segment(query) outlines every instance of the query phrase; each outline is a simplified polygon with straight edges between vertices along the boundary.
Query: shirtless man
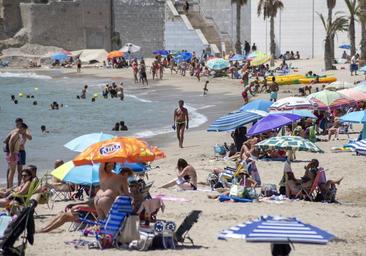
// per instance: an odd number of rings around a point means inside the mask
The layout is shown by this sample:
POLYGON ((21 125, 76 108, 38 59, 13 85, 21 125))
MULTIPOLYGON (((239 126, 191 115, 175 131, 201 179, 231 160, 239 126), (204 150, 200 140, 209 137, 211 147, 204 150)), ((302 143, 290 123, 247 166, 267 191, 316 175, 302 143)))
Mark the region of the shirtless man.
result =
POLYGON ((175 128, 177 132, 177 136, 179 143, 179 147, 182 148, 183 148, 184 132, 185 129, 188 129, 189 125, 189 120, 188 111, 184 106, 184 102, 183 100, 179 100, 179 105, 176 109, 175 108, 173 120, 174 118, 174 123, 172 127, 174 130, 175 128))
POLYGON ((103 219, 107 216, 110 209, 116 197, 120 195, 129 195, 128 184, 128 177, 132 175, 132 171, 129 169, 122 169, 121 173, 117 175, 118 174, 111 173, 114 167, 114 163, 102 163, 99 169, 100 187, 94 199, 94 202, 97 213, 99 219, 103 219))
POLYGON ((86 94, 88 86, 89 85, 85 85, 81 92, 80 98, 83 99, 87 98, 86 97, 86 94))
POLYGON ((26 124, 22 123, 21 123, 18 128, 14 130, 11 134, 7 143, 8 145, 8 151, 6 157, 6 158, 8 165, 7 184, 7 188, 9 188, 13 187, 13 180, 17 165, 19 159, 19 155, 20 147, 23 142, 23 138, 25 137, 28 126, 26 124))
POLYGON ((160 187, 161 188, 167 188, 171 187, 175 185, 179 186, 181 189, 186 190, 197 190, 197 174, 196 170, 183 159, 179 158, 181 159, 178 159, 177 168, 177 178, 166 184, 160 187))
POLYGON ((270 86, 270 101, 276 102, 277 100, 279 88, 279 86, 275 80, 275 77, 272 77, 272 84, 270 86))

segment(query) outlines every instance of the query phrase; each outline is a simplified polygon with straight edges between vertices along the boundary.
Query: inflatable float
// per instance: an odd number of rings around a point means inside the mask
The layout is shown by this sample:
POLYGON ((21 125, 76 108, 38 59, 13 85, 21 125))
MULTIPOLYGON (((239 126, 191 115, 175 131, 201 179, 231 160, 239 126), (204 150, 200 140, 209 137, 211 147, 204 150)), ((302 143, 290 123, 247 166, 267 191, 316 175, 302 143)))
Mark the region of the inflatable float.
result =
MULTIPOLYGON (((322 77, 324 78, 319 78, 319 81, 316 83, 331 83, 336 81, 337 79, 334 77, 322 77)), ((302 84, 310 84, 313 80, 314 82, 315 78, 303 78, 298 81, 302 84)))

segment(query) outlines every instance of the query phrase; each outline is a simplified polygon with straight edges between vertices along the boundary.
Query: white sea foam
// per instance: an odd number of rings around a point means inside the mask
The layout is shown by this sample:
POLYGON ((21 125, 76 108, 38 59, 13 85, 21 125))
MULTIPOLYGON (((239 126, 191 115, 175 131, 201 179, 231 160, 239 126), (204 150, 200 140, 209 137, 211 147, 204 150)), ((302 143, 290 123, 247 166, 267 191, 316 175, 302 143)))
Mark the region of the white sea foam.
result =
MULTIPOLYGON (((192 128, 198 127, 203 124, 207 122, 208 120, 206 116, 198 112, 197 113, 197 109, 188 105, 185 105, 185 106, 189 112, 189 116, 190 118, 189 123, 189 127, 192 128)), ((139 138, 149 138, 158 135, 170 133, 175 131, 171 128, 173 127, 165 126, 167 127, 163 127, 160 129, 151 130, 147 130, 140 132, 136 133, 133 135, 139 138)))
POLYGON ((48 80, 52 79, 52 77, 45 75, 39 75, 35 73, 28 73, 30 72, 24 73, 20 73, 4 72, 0 72, 0 77, 7 78, 26 78, 39 79, 48 80))
POLYGON ((141 102, 147 103, 151 103, 153 101, 149 100, 140 98, 135 95, 127 94, 124 95, 127 97, 129 97, 141 102))

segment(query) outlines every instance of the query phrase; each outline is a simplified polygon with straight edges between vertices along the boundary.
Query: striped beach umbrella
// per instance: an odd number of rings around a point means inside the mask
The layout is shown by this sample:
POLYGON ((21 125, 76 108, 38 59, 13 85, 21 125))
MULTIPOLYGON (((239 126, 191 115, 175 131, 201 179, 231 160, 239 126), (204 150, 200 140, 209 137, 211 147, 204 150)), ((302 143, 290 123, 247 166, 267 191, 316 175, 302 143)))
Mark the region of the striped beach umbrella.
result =
POLYGON ((305 98, 299 97, 288 97, 280 99, 272 104, 269 109, 272 110, 282 110, 301 109, 308 109, 312 110, 316 108, 316 104, 305 98))
POLYGON ((305 224, 296 218, 288 218, 268 216, 261 216, 260 218, 232 227, 219 233, 218 239, 235 238, 244 239, 249 242, 283 243, 294 243, 317 244, 325 245, 331 240, 335 238, 335 236, 323 230, 309 224, 305 224))
POLYGON ((338 92, 345 96, 354 100, 358 102, 361 101, 366 101, 366 89, 365 92, 357 90, 353 88, 352 89, 348 89, 340 90, 338 92))
POLYGON ((315 144, 310 141, 298 136, 279 136, 277 137, 272 137, 263 141, 260 142, 255 145, 256 148, 264 150, 279 150, 304 151, 316 153, 323 153, 323 150, 322 150, 315 144))
POLYGON ((217 59, 212 59, 208 61, 207 62, 207 67, 213 70, 221 70, 229 67, 229 65, 230 65, 228 61, 221 58, 215 58, 217 59))
POLYGON ((352 148, 357 152, 355 153, 362 155, 366 155, 366 139, 365 139, 363 140, 362 140, 350 143, 347 144, 347 147, 352 148))
POLYGON ((262 118, 264 116, 259 113, 255 113, 246 111, 240 111, 242 112, 231 113, 221 117, 216 120, 208 127, 207 131, 212 132, 232 131, 239 127, 243 126, 247 124, 255 121, 262 118))

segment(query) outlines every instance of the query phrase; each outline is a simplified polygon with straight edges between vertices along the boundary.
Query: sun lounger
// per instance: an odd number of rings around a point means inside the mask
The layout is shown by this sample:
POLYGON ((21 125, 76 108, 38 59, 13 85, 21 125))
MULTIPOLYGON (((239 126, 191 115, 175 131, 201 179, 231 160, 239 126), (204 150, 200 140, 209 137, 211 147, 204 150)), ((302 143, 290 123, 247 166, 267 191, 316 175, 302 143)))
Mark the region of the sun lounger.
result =
POLYGON ((303 187, 302 187, 300 191, 296 196, 296 198, 300 198, 307 199, 311 201, 314 201, 316 196, 316 194, 318 187, 319 182, 323 176, 324 178, 325 176, 324 170, 319 170, 317 173, 316 177, 314 179, 311 187, 309 188, 311 189, 307 189, 303 187))
POLYGON ((193 226, 198 220, 199 216, 203 212, 199 210, 195 210, 191 212, 190 213, 183 221, 181 225, 180 225, 175 233, 175 239, 177 243, 185 244, 184 243, 186 239, 188 239, 194 247, 194 243, 193 241, 188 234, 190 230, 193 226))
POLYGON ((127 216, 132 213, 133 209, 131 203, 131 198, 124 196, 120 196, 115 199, 110 210, 106 219, 98 221, 97 223, 91 221, 85 220, 83 221, 91 226, 93 224, 98 226, 99 230, 95 232, 95 234, 99 248, 105 248, 111 246, 118 247, 118 243, 117 239, 118 235, 124 226, 124 222, 127 216))

